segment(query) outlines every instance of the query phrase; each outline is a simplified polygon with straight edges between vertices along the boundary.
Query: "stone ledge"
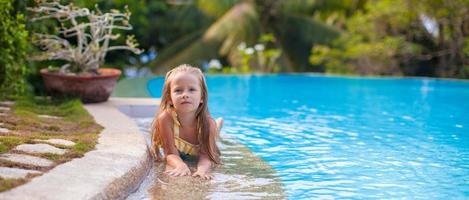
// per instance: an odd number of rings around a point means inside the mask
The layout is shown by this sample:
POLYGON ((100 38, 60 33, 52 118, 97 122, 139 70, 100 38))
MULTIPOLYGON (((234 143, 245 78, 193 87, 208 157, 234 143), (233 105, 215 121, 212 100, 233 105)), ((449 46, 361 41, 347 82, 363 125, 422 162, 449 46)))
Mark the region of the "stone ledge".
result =
MULTIPOLYGON (((0 167, 0 176, 4 178, 14 179, 23 178, 24 178, 30 174, 41 174, 42 172, 34 170, 28 170, 16 168, 2 167, 0 167)), ((2 197, 1 199, 3 199, 2 197)))
POLYGON ((66 150, 58 148, 48 144, 43 144, 37 143, 39 144, 22 144, 15 147, 14 150, 22 151, 28 153, 48 153, 62 155, 66 153, 66 150))
MULTIPOLYGON (((117 110, 116 105, 132 105, 132 99, 127 100, 123 98, 115 99, 112 98, 107 102, 96 104, 87 104, 85 107, 91 115, 95 118, 96 122, 105 128, 100 134, 95 150, 89 152, 82 158, 73 160, 58 166, 54 168, 47 173, 39 177, 34 178, 31 182, 0 194, 0 199, 82 199, 122 199, 137 188, 142 180, 147 175, 152 163, 152 159, 149 153, 143 134, 139 133, 138 127, 136 126, 135 122, 117 110)), ((151 99, 148 104, 153 104, 155 101, 151 99)))
POLYGON ((54 162, 50 160, 43 158, 28 155, 20 154, 13 154, 8 153, 0 155, 0 160, 4 160, 16 163, 31 165, 42 167, 48 167, 54 164, 54 162))
POLYGON ((76 143, 72 141, 61 139, 51 139, 45 140, 37 139, 33 141, 35 142, 48 143, 56 145, 70 146, 74 146, 76 143))

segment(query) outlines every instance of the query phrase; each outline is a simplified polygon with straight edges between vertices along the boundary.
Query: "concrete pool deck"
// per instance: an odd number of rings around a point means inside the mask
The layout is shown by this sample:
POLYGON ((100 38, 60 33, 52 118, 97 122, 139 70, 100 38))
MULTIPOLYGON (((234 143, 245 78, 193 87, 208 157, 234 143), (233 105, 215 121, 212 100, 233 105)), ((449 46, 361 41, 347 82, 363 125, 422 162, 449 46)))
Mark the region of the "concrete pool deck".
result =
POLYGON ((7 191, 0 193, 0 199, 14 199, 16 200, 27 199, 123 199, 137 188, 150 169, 153 161, 150 155, 144 138, 134 121, 124 114, 125 112, 131 116, 137 116, 141 114, 145 114, 144 111, 150 112, 154 112, 159 103, 159 99, 141 98, 118 98, 112 97, 107 102, 94 104, 86 104, 85 107, 90 114, 95 118, 96 122, 104 127, 103 131, 100 133, 96 149, 86 153, 84 157, 59 165, 41 176, 33 178, 30 182, 7 191))

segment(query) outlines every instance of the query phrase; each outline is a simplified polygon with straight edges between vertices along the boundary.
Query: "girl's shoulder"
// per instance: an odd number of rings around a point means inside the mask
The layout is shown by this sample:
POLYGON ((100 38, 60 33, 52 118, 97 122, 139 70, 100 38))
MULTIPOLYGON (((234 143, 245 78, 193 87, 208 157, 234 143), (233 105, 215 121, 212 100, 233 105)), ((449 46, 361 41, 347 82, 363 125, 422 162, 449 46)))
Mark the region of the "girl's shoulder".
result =
POLYGON ((214 132, 215 130, 215 133, 217 129, 217 125, 214 119, 210 116, 208 116, 209 128, 210 132, 214 132))
POLYGON ((171 113, 169 111, 165 110, 165 111, 159 113, 157 117, 157 120, 161 123, 173 123, 173 119, 171 113))

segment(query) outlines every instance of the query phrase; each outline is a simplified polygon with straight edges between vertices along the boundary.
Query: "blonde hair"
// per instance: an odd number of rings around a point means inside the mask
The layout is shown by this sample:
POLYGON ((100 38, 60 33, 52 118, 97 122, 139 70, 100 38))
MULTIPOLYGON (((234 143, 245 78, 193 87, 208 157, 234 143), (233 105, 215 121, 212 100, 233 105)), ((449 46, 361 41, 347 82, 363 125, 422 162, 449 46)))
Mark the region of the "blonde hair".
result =
POLYGON ((200 104, 196 111, 196 118, 197 124, 196 130, 198 130, 198 141, 200 145, 200 150, 206 152, 211 160, 216 164, 220 164, 220 152, 216 144, 215 135, 210 135, 210 116, 208 108, 208 91, 204 75, 200 69, 186 64, 182 64, 166 73, 161 99, 159 111, 152 123, 152 150, 155 153, 158 160, 162 157, 160 153, 158 144, 162 144, 161 134, 158 133, 158 125, 159 123, 158 116, 166 111, 172 111, 173 107, 170 93, 171 91, 171 82, 177 73, 189 73, 194 75, 198 78, 201 90, 201 99, 203 103, 200 104))

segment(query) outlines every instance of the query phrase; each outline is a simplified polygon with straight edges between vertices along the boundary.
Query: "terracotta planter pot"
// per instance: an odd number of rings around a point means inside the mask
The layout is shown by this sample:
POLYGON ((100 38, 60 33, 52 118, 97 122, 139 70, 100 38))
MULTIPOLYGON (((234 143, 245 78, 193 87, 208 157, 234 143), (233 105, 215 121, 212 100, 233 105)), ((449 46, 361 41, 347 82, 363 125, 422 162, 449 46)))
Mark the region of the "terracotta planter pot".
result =
POLYGON ((78 96, 85 103, 93 103, 107 101, 113 90, 120 75, 121 75, 121 71, 117 69, 105 68, 99 69, 100 75, 71 75, 63 74, 55 72, 50 72, 46 69, 42 69, 40 72, 44 81, 46 90, 48 93, 52 94, 78 96))

